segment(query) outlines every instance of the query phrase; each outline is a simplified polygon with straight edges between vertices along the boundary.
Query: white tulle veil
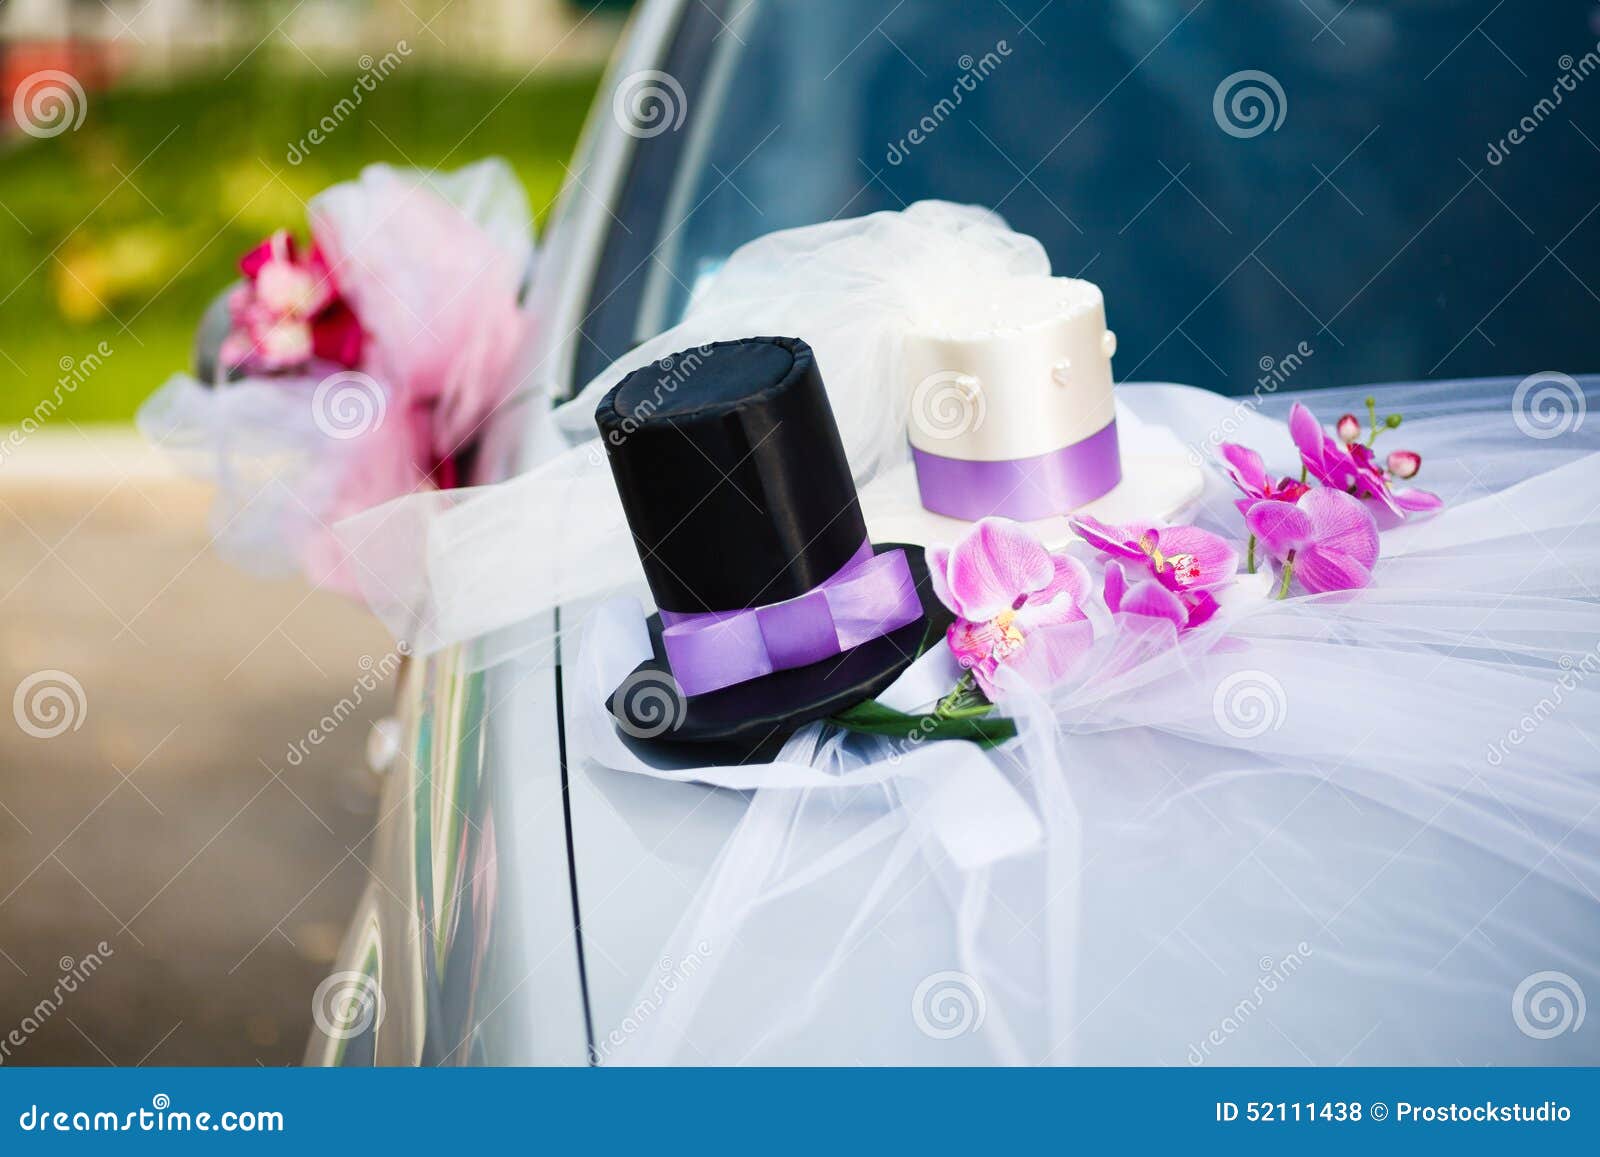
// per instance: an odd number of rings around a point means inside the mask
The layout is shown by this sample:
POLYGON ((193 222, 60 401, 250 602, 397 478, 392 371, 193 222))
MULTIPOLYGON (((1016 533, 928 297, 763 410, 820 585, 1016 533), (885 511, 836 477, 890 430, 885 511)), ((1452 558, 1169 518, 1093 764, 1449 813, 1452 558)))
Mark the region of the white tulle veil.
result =
MULTIPOLYGON (((1382 408, 1406 412, 1405 443, 1424 453, 1426 482, 1448 501, 1442 515, 1386 533, 1374 587, 1348 595, 1232 598, 1220 620, 1183 637, 1117 626, 1096 610, 1097 647, 1075 674, 1045 696, 1018 679, 1006 703, 1021 735, 989 753, 964 743, 903 744, 811 726, 794 736, 772 768, 659 769, 620 744, 601 701, 645 650, 639 606, 617 599, 592 616, 573 680, 581 750, 608 767, 758 791, 661 957, 696 955, 700 967, 646 1021, 596 1025, 605 1063, 919 1063, 1350 1064, 1595 1063, 1600 1047, 1579 1029, 1584 996, 1600 990, 1600 540, 1600 436, 1575 422, 1598 383, 1563 385, 1567 417, 1539 430, 1511 380, 1385 387, 1382 408)), ((1285 471, 1295 457, 1281 418, 1295 394, 1242 402, 1179 386, 1127 386, 1123 400, 1145 420, 1166 422, 1197 449, 1224 437, 1248 443, 1285 471)), ((955 667, 935 651, 890 696, 909 709, 947 687, 955 667)), ((1211 467, 1199 524, 1236 538, 1241 528, 1224 476, 1211 467)), ((1330 416, 1359 408, 1363 390, 1298 395, 1330 416)))
MULTIPOLYGON (((749 792, 747 809, 660 956, 702 962, 646 1020, 594 1025, 604 1063, 1125 1063, 1154 1064, 1597 1063, 1600 1039, 1581 1011, 1600 983, 1600 433, 1585 417, 1600 382, 1550 373, 1536 378, 1382 386, 1381 410, 1404 412, 1403 441, 1425 461, 1421 481, 1446 501, 1444 512, 1386 532, 1370 590, 1272 600, 1262 584, 1243 584, 1214 621, 1179 638, 1090 608, 1097 642, 1071 676, 1045 693, 1017 676, 1004 703, 1020 734, 999 747, 862 738, 817 723, 798 732, 770 766, 661 767, 620 740, 603 701, 649 649, 640 604, 624 596, 590 612, 564 675, 574 756, 628 772, 749 792)), ((402 499, 341 525, 368 597, 387 624, 422 653, 475 639, 481 666, 527 643, 515 626, 537 612, 636 581, 637 563, 591 422, 597 396, 630 370, 713 340, 772 332, 799 334, 815 345, 858 484, 904 460, 904 399, 890 385, 907 305, 930 279, 1049 273, 1044 251, 986 212, 930 202, 906 210, 771 235, 739 249, 677 327, 642 345, 550 415, 546 457, 502 486, 402 499)), ((1242 400, 1157 383, 1119 387, 1119 405, 1136 421, 1173 430, 1207 475, 1195 522, 1239 542, 1245 531, 1213 452, 1222 440, 1252 445, 1279 474, 1299 468, 1283 420, 1297 395, 1281 390, 1242 400)), ((911 711, 947 690, 956 668, 939 647, 917 662, 886 698, 911 711)), ((1362 407, 1362 388, 1299 395, 1327 422, 1362 407)))

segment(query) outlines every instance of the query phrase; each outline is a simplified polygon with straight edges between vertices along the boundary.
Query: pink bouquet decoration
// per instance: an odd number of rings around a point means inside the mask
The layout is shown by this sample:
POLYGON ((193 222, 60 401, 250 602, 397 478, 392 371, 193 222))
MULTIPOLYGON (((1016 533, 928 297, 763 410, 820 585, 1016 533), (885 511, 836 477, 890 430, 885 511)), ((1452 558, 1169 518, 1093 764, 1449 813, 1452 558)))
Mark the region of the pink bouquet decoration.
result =
POLYGON ((347 368, 359 365, 364 337, 355 316, 339 294, 331 269, 316 243, 302 255, 293 238, 285 229, 274 233, 241 258, 239 266, 247 281, 232 292, 228 300, 232 329, 220 347, 219 360, 226 369, 271 375, 304 369, 314 358, 347 368))
POLYGON ((952 547, 931 547, 926 555, 936 595, 958 617, 946 635, 951 651, 991 701, 1001 693, 997 680, 1001 666, 1027 664, 1031 670, 1042 670, 1052 682, 1065 672, 1088 639, 1086 631, 1064 632, 1051 629, 1087 621, 1081 606, 1091 585, 1084 565, 1065 555, 1051 554, 1028 529, 1010 520, 990 517, 979 521, 968 535, 952 547))
MULTIPOLYGON (((962 739, 992 746, 1017 735, 1012 720, 990 715, 1006 684, 1004 672, 1050 685, 1059 681, 1095 647, 1094 629, 1084 609, 1093 586, 1087 569, 1068 555, 1050 553, 1025 525, 992 516, 979 522, 953 547, 932 546, 925 552, 935 593, 956 616, 945 641, 965 673, 934 709, 916 717, 870 700, 832 718, 847 729, 905 740, 962 739)), ((1379 554, 1379 517, 1440 508, 1435 495, 1391 486, 1418 474, 1422 458, 1411 450, 1394 450, 1380 469, 1371 447, 1379 432, 1401 425, 1397 414, 1378 424, 1374 400, 1367 400, 1373 430, 1362 444, 1362 423, 1352 414, 1342 416, 1331 439, 1302 404, 1293 406, 1289 428, 1304 463, 1301 478, 1271 476, 1258 452, 1234 443, 1221 446, 1222 467, 1243 496, 1234 502, 1249 530, 1247 569, 1255 574, 1257 547, 1280 567, 1279 599, 1287 598, 1296 579, 1309 594, 1362 589, 1370 584, 1379 554)), ((1179 636, 1212 620, 1221 608, 1217 593, 1237 581, 1240 555, 1226 539, 1195 526, 1109 525, 1085 514, 1068 520, 1073 531, 1105 560, 1101 597, 1116 626, 1136 634, 1153 625, 1156 645, 1170 646, 1179 636)), ((1115 673, 1119 660, 1112 656, 1093 674, 1115 673)))
POLYGON ((265 574, 298 568, 313 584, 359 595, 346 551, 330 529, 340 520, 414 491, 455 486, 487 420, 516 384, 517 354, 530 335, 531 318, 520 302, 533 257, 531 213, 519 183, 506 163, 488 159, 452 173, 426 173, 376 165, 312 198, 309 208, 310 244, 300 246, 287 231, 275 232, 240 260, 245 281, 228 296, 231 327, 217 355, 230 380, 213 384, 178 374, 145 402, 138 419, 150 440, 176 449, 203 450, 184 459, 217 483, 218 544, 245 568, 265 574))
POLYGON ((1287 598, 1297 566, 1302 587, 1313 593, 1367 587, 1378 555, 1378 530, 1397 525, 1409 515, 1436 511, 1444 505, 1438 496, 1416 488, 1395 488, 1394 481, 1415 478, 1421 467, 1421 456, 1412 450, 1394 450, 1380 467, 1372 447, 1380 433, 1400 427, 1403 416, 1391 413, 1380 423, 1374 397, 1366 398, 1370 429, 1363 443, 1363 425, 1354 414, 1344 413, 1335 425, 1336 438, 1328 435, 1308 408, 1297 402, 1291 409, 1288 428, 1302 460, 1301 478, 1272 481, 1258 452, 1230 442, 1220 447, 1224 472, 1245 497, 1235 501, 1251 532, 1247 552, 1247 571, 1255 574, 1257 545, 1283 566, 1279 598, 1287 598))

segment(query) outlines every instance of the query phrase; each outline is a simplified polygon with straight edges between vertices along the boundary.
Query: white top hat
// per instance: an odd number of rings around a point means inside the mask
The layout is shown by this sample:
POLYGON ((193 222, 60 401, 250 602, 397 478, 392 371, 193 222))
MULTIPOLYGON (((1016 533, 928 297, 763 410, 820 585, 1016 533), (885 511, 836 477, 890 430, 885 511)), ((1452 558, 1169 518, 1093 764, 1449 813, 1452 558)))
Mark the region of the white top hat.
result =
POLYGON ((1066 516, 1083 512, 1113 524, 1164 521, 1178 515, 1202 493, 1204 477, 1174 436, 1163 428, 1125 420, 1119 434, 1110 361, 1116 350, 1116 336, 1106 328, 1104 298, 1096 285, 1079 279, 1027 276, 927 288, 903 342, 899 377, 909 399, 908 435, 914 462, 875 481, 860 493, 869 526, 881 539, 925 544, 955 541, 969 522, 994 514, 1030 523, 1052 548, 1073 538, 1066 516))
POLYGON ((931 293, 914 322, 903 349, 903 378, 910 391, 909 433, 923 504, 930 511, 970 520, 994 513, 1028 521, 1063 514, 1106 494, 1121 478, 1110 362, 1116 338, 1106 327, 1102 292, 1091 282, 1070 278, 1027 277, 931 293))

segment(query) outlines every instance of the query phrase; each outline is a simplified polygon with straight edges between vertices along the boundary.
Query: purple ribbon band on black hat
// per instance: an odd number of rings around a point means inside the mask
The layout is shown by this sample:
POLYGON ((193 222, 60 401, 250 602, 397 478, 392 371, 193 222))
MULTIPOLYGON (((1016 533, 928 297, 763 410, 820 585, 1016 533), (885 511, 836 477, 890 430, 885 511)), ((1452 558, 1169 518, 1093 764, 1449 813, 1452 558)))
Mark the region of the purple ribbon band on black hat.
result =
POLYGON ((899 549, 875 555, 870 541, 865 543, 841 569, 805 594, 776 603, 736 611, 687 614, 662 610, 663 644, 672 673, 686 697, 711 692, 773 673, 818 662, 883 636, 922 617, 924 611, 905 554, 899 549))
POLYGON ((1065 514, 1111 491, 1122 479, 1115 421, 1087 438, 1047 454, 1011 460, 983 461, 948 458, 912 447, 922 505, 933 512, 972 522, 994 514, 1026 522, 1065 514))

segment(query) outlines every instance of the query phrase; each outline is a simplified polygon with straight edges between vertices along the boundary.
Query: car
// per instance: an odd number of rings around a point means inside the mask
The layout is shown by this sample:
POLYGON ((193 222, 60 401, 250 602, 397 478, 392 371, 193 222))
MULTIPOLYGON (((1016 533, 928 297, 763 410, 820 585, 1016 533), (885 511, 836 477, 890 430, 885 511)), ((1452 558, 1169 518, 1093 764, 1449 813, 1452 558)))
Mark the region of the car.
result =
MULTIPOLYGON (((1101 283, 1119 339, 1118 380, 1169 380, 1234 394, 1359 383, 1592 370, 1600 148, 1589 72, 1600 65, 1587 5, 1549 5, 1491 19, 1477 2, 1390 6, 1125 2, 1090 7, 1037 0, 649 0, 639 8, 604 82, 549 228, 530 296, 542 324, 535 390, 497 415, 478 457, 478 482, 509 478, 528 462, 532 406, 572 395, 640 341, 670 326, 737 245, 774 230, 939 198, 988 206, 1045 244, 1056 270, 1101 283)), ((398 691, 397 723, 372 754, 385 776, 372 877, 319 1004, 308 1064, 593 1064, 608 1061, 615 1027, 652 1011, 638 996, 665 963, 659 955, 750 801, 741 793, 625 775, 589 763, 572 729, 562 654, 518 658, 478 672, 466 648, 409 662, 398 691)), ((562 607, 543 626, 559 626, 579 609, 562 607)))

